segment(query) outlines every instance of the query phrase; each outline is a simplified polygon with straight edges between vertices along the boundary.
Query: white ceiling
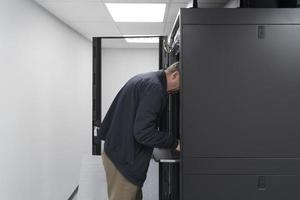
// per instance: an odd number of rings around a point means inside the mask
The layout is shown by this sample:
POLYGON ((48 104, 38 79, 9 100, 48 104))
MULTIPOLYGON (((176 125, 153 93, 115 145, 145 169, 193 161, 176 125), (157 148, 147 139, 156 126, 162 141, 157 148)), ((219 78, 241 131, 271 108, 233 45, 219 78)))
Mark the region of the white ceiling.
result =
MULTIPOLYGON (((94 37, 109 36, 138 35, 168 35, 170 32, 176 16, 180 8, 185 8, 190 0, 34 0, 40 5, 75 30, 90 40, 94 37), (127 3, 167 3, 164 20, 162 23, 132 23, 114 22, 104 3, 108 2, 127 3)), ((199 0, 199 7, 222 7, 227 0, 199 0)), ((148 46, 153 48, 153 44, 148 46)))

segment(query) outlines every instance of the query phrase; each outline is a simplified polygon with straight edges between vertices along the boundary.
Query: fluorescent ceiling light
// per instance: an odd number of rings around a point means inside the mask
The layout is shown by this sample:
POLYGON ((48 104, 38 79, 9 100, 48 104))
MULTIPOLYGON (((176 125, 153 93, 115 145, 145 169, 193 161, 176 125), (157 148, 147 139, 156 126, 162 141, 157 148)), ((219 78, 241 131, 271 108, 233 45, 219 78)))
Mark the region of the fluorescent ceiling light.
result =
POLYGON ((166 5, 167 4, 161 3, 105 3, 105 4, 109 11, 115 22, 163 22, 166 5))
POLYGON ((150 37, 148 38, 125 38, 126 42, 131 43, 159 43, 159 38, 157 37, 150 37))

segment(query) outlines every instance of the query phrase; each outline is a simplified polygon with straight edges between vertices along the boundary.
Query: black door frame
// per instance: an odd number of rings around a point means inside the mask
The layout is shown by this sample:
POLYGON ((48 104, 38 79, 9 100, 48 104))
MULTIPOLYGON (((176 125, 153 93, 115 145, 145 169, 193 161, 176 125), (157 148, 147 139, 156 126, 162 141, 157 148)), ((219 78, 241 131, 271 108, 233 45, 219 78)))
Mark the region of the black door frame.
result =
POLYGON ((159 69, 163 69, 162 56, 163 48, 162 50, 163 45, 163 41, 166 36, 163 36, 155 35, 153 36, 132 36, 100 37, 93 37, 92 44, 93 42, 93 71, 92 80, 92 117, 92 155, 101 155, 101 141, 99 137, 99 128, 101 124, 102 120, 102 116, 101 114, 102 110, 101 106, 102 102, 102 91, 101 89, 102 85, 101 81, 102 69, 102 39, 113 39, 136 38, 149 38, 158 37, 159 39, 159 69))

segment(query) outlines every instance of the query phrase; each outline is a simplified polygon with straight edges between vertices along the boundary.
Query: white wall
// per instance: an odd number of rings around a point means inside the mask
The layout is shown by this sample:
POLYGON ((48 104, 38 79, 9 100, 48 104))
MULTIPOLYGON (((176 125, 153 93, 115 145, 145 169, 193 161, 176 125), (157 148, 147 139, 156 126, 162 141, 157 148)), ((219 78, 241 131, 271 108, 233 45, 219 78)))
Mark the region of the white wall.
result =
POLYGON ((123 85, 132 77, 137 74, 152 71, 157 71, 159 63, 159 56, 158 49, 149 49, 127 48, 113 49, 105 48, 102 52, 102 118, 104 117, 108 109, 114 98, 123 85))
MULTIPOLYGON (((137 74, 152 71, 157 71, 159 64, 159 56, 158 49, 127 49, 124 48, 120 49, 103 49, 102 56, 102 117, 103 119, 108 109, 114 98, 123 85, 132 77, 137 74)), ((158 163, 156 163, 152 160, 150 164, 148 173, 146 181, 143 188, 143 195, 145 200, 158 200, 158 183, 159 185, 158 176, 158 163)))
POLYGON ((0 0, 0 200, 66 200, 78 183, 81 159, 83 154, 91 154, 91 148, 92 84, 91 43, 87 40, 73 31, 29 0, 0 0))

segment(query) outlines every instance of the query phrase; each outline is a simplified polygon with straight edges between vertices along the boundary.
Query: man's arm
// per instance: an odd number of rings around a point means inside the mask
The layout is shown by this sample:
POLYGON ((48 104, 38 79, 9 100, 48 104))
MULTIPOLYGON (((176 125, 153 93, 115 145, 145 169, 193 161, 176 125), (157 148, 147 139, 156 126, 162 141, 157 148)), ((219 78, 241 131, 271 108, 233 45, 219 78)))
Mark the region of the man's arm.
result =
POLYGON ((176 148, 178 143, 177 139, 173 136, 166 132, 159 131, 156 127, 157 120, 159 113, 160 115, 161 107, 163 102, 163 98, 160 93, 159 89, 152 87, 148 87, 139 103, 136 114, 134 126, 134 137, 137 142, 146 146, 161 148, 176 148))

